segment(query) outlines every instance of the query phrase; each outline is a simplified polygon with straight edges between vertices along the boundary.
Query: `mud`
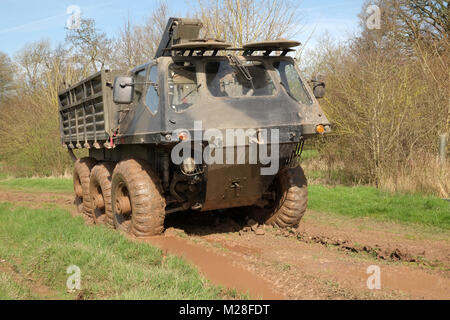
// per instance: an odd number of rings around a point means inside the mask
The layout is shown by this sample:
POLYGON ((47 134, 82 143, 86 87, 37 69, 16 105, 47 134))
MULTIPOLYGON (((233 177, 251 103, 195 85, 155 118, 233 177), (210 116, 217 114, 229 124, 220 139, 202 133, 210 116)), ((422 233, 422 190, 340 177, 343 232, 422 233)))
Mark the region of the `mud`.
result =
MULTIPOLYGON (((450 234, 441 230, 430 229, 424 232, 422 227, 411 227, 391 223, 368 221, 365 219, 357 219, 334 221, 337 217, 328 217, 327 221, 308 220, 304 222, 296 232, 296 237, 303 241, 319 243, 326 246, 335 246, 344 251, 359 253, 367 253, 380 260, 391 261, 401 261, 433 267, 441 267, 446 269, 450 269, 450 234)), ((320 216, 321 214, 310 211, 309 215, 320 216)))
POLYGON ((307 243, 316 243, 328 247, 335 247, 341 251, 352 253, 365 253, 379 260, 417 263, 433 267, 441 266, 450 269, 450 246, 449 241, 426 241, 398 240, 393 235, 377 231, 359 230, 347 227, 336 230, 318 225, 311 221, 303 221, 298 229, 281 230, 266 226, 260 226, 254 221, 245 216, 239 216, 238 210, 231 210, 218 213, 200 213, 194 212, 174 214, 167 218, 166 227, 174 226, 183 229, 188 235, 197 236, 205 236, 209 234, 217 234, 238 232, 241 236, 248 232, 260 235, 270 232, 276 236, 295 239, 307 243))
MULTIPOLYGON (((186 212, 169 215, 165 222, 166 235, 141 240, 161 248, 165 253, 184 257, 199 268, 200 272, 213 283, 249 294, 250 298, 277 299, 450 299, 450 232, 427 231, 393 223, 381 223, 370 220, 347 219, 321 213, 308 212, 299 229, 281 230, 255 225, 241 210, 230 210, 212 213, 186 212), (377 265, 381 270, 381 290, 371 290, 367 288, 367 267, 377 265)), ((72 211, 76 212, 72 195, 62 194, 32 194, 0 190, 0 201, 16 202, 24 204, 54 203, 63 207, 72 206, 72 211)))
POLYGON ((320 235, 315 235, 311 236, 306 233, 295 232, 294 235, 298 240, 308 243, 317 243, 326 246, 334 246, 342 251, 354 253, 367 253, 373 257, 381 260, 392 261, 415 262, 430 266, 439 266, 440 262, 433 262, 425 260, 422 256, 413 257, 406 249, 394 248, 382 248, 379 244, 374 247, 367 245, 352 244, 349 240, 335 239, 320 235))
POLYGON ((3 189, 0 189, 0 202, 8 202, 17 204, 22 205, 33 208, 41 208, 48 204, 55 204, 66 208, 70 208, 71 211, 77 211, 75 199, 73 195, 69 193, 46 193, 36 192, 30 193, 18 191, 11 191, 3 189))
POLYGON ((169 235, 158 237, 150 237, 142 240, 158 247, 166 254, 176 255, 184 258, 194 264, 206 278, 210 280, 213 284, 235 289, 242 293, 247 294, 253 299, 276 300, 282 300, 287 298, 273 289, 271 284, 258 276, 236 265, 229 257, 218 254, 202 246, 197 245, 182 238, 175 236, 169 235))
POLYGON ((223 248, 227 250, 226 254, 233 257, 244 268, 263 277, 272 283, 275 289, 292 299, 446 299, 450 298, 449 241, 444 238, 450 239, 448 233, 437 239, 407 240, 395 224, 389 225, 370 222, 372 230, 359 229, 350 224, 341 224, 335 230, 310 219, 303 221, 299 229, 281 230, 265 226, 255 226, 253 222, 235 210, 216 213, 201 213, 191 212, 172 215, 167 220, 166 227, 174 227, 178 229, 178 234, 197 242, 201 239, 213 248, 223 248), (381 267, 383 290, 368 290, 366 282, 368 277, 367 267, 371 265, 377 265, 381 267), (392 228, 392 233, 384 231, 392 228))

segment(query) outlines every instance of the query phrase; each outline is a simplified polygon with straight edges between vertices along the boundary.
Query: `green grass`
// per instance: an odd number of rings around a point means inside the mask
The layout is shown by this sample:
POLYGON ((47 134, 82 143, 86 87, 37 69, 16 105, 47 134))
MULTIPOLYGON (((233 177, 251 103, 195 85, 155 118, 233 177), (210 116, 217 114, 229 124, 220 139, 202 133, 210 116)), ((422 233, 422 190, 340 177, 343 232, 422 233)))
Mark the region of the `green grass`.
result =
POLYGON ((69 178, 16 178, 12 179, 0 180, 0 188, 4 188, 25 191, 60 192, 69 192, 73 191, 73 180, 69 178))
POLYGON ((313 149, 309 150, 305 150, 307 149, 303 150, 301 157, 301 161, 306 161, 314 159, 320 156, 318 151, 313 149))
POLYGON ((449 202, 435 197, 412 194, 392 194, 384 192, 372 187, 351 187, 339 186, 331 188, 318 185, 309 186, 309 198, 308 207, 313 210, 341 214, 354 218, 361 217, 368 217, 383 221, 388 220, 409 223, 414 223, 437 227, 445 229, 450 229, 450 206, 449 202))
MULTIPOLYGON (((450 205, 448 202, 432 196, 425 196, 418 194, 392 194, 384 192, 372 187, 355 187, 339 186, 331 188, 318 185, 309 185, 309 208, 314 210, 340 214, 355 218, 358 217, 368 217, 380 220, 391 220, 400 222, 415 223, 443 228, 450 229, 450 205)), ((71 178, 16 178, 12 179, 0 180, 0 188, 13 189, 32 192, 34 191, 47 192, 73 192, 73 183, 71 178)))
POLYGON ((2 167, 4 167, 3 163, 0 162, 0 180, 6 179, 8 177, 7 173, 4 172, 4 168, 2 167))
POLYGON ((27 300, 36 298, 32 293, 30 289, 25 285, 21 283, 8 274, 0 271, 0 300, 10 300, 27 299, 27 300))
MULTIPOLYGON (((52 206, 44 209, 36 209, 17 207, 7 203, 0 203, 0 260, 4 260, 22 275, 29 275, 56 292, 59 298, 68 299, 75 298, 77 294, 68 293, 66 286, 68 275, 66 271, 69 265, 77 265, 81 270, 81 288, 82 297, 88 299, 212 299, 222 298, 223 290, 213 286, 200 275, 196 269, 180 258, 172 256, 164 258, 160 250, 146 244, 130 241, 116 231, 101 227, 87 227, 81 218, 73 218, 69 212, 52 206)), ((30 292, 4 275, 0 279, 0 298, 30 298, 30 292)))

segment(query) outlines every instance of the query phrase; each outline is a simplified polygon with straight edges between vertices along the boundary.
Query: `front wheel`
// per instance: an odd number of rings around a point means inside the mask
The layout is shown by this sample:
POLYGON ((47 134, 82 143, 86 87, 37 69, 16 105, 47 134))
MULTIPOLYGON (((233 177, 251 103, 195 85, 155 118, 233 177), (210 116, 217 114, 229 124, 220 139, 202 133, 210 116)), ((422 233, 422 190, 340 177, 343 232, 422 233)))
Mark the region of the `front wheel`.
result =
POLYGON ((252 215, 258 222, 282 228, 294 227, 298 226, 306 210, 308 197, 307 184, 307 180, 301 166, 294 168, 286 168, 281 170, 275 178, 268 191, 272 196, 270 200, 266 200, 264 207, 251 207, 252 215))
POLYGON ((120 162, 114 169, 112 178, 111 201, 112 206, 113 220, 115 227, 121 231, 132 234, 138 237, 142 237, 158 235, 162 233, 164 228, 165 208, 165 200, 162 194, 162 190, 160 182, 157 176, 145 161, 131 159, 120 162))

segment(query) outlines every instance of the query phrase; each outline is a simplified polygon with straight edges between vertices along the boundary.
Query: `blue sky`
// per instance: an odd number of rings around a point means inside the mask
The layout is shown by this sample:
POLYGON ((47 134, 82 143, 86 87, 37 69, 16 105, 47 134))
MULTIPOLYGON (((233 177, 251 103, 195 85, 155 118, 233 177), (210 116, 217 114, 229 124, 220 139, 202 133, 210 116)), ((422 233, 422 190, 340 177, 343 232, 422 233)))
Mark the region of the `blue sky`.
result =
MULTIPOLYGON (((71 5, 76 5, 80 7, 82 12, 82 17, 95 19, 98 28, 105 32, 110 36, 114 36, 129 15, 133 21, 138 23, 143 21, 157 4, 157 0, 57 0, 42 0, 38 1, 26 0, 0 0, 0 50, 12 56, 27 43, 39 40, 43 38, 49 39, 53 45, 64 41, 66 20, 68 19, 67 8, 71 5)), ((289 0, 294 4, 298 6, 301 19, 300 24, 305 26, 302 33, 297 36, 297 40, 305 42, 313 31, 312 39, 308 42, 308 47, 313 47, 322 33, 326 31, 335 39, 343 40, 351 33, 356 31, 358 22, 357 15, 361 9, 364 0, 344 0, 340 1, 330 0, 315 1, 311 0, 289 0)), ((183 16, 192 7, 197 6, 197 0, 168 0, 171 15, 183 16)))

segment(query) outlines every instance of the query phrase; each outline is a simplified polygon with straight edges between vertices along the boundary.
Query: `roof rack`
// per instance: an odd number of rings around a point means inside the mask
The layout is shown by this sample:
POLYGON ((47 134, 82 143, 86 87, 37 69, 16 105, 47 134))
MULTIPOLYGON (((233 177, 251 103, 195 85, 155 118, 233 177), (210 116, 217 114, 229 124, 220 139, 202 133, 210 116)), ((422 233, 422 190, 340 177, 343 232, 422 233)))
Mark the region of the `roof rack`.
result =
POLYGON ((297 41, 280 39, 278 40, 270 40, 245 44, 243 47, 244 51, 243 55, 252 55, 256 51, 264 51, 264 56, 268 56, 274 51, 281 51, 280 56, 284 56, 288 53, 294 51, 292 48, 299 46, 301 43, 297 41))
POLYGON ((197 19, 173 18, 169 19, 156 53, 155 58, 163 56, 169 56, 174 53, 183 56, 187 53, 188 57, 196 54, 196 56, 202 56, 207 52, 212 51, 211 56, 216 56, 219 51, 242 51, 242 56, 251 56, 256 52, 264 52, 263 56, 268 56, 273 52, 281 52, 279 56, 285 56, 290 52, 295 51, 291 48, 300 46, 300 42, 282 39, 256 42, 246 44, 241 48, 231 48, 231 44, 227 43, 223 40, 209 39, 198 39, 200 31, 203 25, 201 21, 197 19))
POLYGON ((208 39, 195 39, 188 42, 173 45, 169 48, 164 49, 164 51, 170 51, 178 53, 179 56, 185 56, 187 51, 187 56, 193 56, 195 52, 196 56, 203 56, 207 51, 212 51, 211 56, 216 56, 219 51, 243 51, 242 56, 251 56, 256 52, 264 51, 264 56, 268 56, 273 52, 281 52, 279 56, 285 56, 290 52, 296 51, 290 48, 292 48, 300 45, 300 42, 289 40, 274 40, 250 43, 245 45, 241 48, 231 48, 231 44, 227 43, 222 40, 208 39))
POLYGON ((272 52, 277 51, 281 51, 280 56, 286 56, 290 52, 296 51, 292 49, 285 49, 275 48, 271 49, 263 48, 248 49, 242 48, 233 48, 217 49, 193 48, 189 49, 173 48, 168 48, 164 51, 173 51, 178 52, 178 56, 185 56, 186 52, 188 52, 187 56, 194 56, 194 53, 196 53, 195 56, 204 56, 206 52, 211 51, 213 53, 209 56, 216 56, 219 51, 243 51, 242 56, 252 56, 254 52, 259 52, 264 51, 264 56, 269 56, 272 52))

